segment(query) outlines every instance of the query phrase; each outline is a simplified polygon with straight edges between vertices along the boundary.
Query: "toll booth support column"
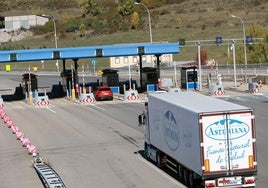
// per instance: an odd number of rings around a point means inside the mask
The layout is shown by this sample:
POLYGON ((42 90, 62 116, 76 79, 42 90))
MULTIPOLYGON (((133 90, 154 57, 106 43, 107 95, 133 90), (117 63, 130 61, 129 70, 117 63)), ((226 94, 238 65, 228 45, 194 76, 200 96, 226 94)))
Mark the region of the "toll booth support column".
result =
POLYGON ((77 63, 79 59, 73 59, 74 63, 75 72, 76 70, 77 72, 78 67, 78 63, 77 63))
POLYGON ((75 89, 75 96, 73 96, 74 95, 72 90, 72 96, 73 99, 78 97, 79 93, 79 87, 78 83, 79 85, 78 74, 78 70, 77 72, 78 66, 78 60, 80 59, 73 59, 74 63, 74 65, 75 73, 76 73, 74 77, 74 84, 73 82, 75 89))
POLYGON ((160 78, 160 55, 156 55, 157 65, 157 71, 158 81, 160 78))
POLYGON ((142 72, 143 74, 142 69, 142 54, 139 54, 139 62, 140 76, 140 85, 141 89, 143 89, 142 86, 142 72))
POLYGON ((75 83, 79 84, 77 83, 79 83, 78 76, 78 70, 77 72, 78 66, 78 60, 80 59, 73 59, 74 63, 74 67, 75 71, 77 74, 75 74, 75 78, 73 79, 75 79, 75 83))
POLYGON ((66 60, 65 59, 61 60, 63 61, 63 71, 65 74, 66 70, 66 60))

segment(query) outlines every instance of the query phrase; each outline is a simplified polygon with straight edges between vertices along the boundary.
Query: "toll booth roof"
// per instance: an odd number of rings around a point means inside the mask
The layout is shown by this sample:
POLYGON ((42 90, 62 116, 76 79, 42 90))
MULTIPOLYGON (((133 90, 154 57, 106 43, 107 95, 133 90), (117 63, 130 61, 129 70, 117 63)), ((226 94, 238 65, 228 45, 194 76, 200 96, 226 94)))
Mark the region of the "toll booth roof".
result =
POLYGON ((105 69, 101 71, 104 73, 102 74, 114 74, 118 72, 118 70, 112 69, 105 69))
POLYGON ((197 68, 198 67, 197 63, 193 63, 189 64, 185 64, 181 66, 182 69, 186 69, 197 68))
POLYGON ((36 74, 30 73, 26 73, 22 75, 24 79, 29 79, 29 74, 31 78, 36 78, 38 76, 36 74))

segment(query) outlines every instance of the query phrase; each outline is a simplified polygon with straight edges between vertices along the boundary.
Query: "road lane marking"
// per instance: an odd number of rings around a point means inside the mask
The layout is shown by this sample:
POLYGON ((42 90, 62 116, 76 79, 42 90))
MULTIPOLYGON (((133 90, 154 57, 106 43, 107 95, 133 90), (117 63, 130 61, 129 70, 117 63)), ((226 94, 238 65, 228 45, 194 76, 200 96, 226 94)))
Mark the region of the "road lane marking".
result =
POLYGON ((101 110, 105 111, 105 108, 102 108, 96 105, 90 105, 88 106, 92 106, 101 110))
POLYGON ((55 113, 57 112, 48 107, 45 108, 54 113, 55 113))

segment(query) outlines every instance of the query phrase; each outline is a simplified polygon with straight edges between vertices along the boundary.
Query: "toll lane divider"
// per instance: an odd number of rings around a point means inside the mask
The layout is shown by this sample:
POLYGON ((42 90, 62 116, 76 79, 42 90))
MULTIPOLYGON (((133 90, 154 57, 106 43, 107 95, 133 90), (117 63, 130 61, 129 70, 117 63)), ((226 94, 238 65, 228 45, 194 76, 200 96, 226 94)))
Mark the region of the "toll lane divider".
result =
POLYGON ((91 104, 95 102, 96 102, 95 98, 93 94, 94 93, 89 93, 85 94, 81 94, 79 95, 79 99, 80 103, 85 104, 91 104))
POLYGON ((34 102, 35 106, 41 107, 45 107, 49 106, 49 103, 50 105, 49 99, 47 95, 43 96, 40 96, 36 95, 35 99, 34 97, 34 102))
POLYGON ((22 145, 22 146, 27 148, 29 154, 33 156, 35 156, 37 151, 37 149, 35 145, 32 145, 29 138, 26 138, 24 134, 19 128, 10 118, 6 113, 4 110, 4 105, 1 105, 0 103, 0 116, 4 123, 8 125, 6 126, 11 129, 12 134, 14 134, 17 140, 21 141, 22 145))
POLYGON ((54 169, 47 165, 39 155, 37 152, 37 147, 31 143, 30 139, 25 137, 24 133, 20 130, 18 126, 12 121, 6 113, 5 114, 3 100, 2 101, 0 97, 0 116, 4 123, 8 125, 6 126, 11 129, 13 134, 15 135, 17 140, 21 141, 23 147, 27 148, 28 152, 28 154, 33 156, 33 165, 41 180, 45 187, 49 188, 56 187, 66 188, 66 186, 61 178, 54 169))
POLYGON ((124 100, 130 102, 136 102, 140 100, 140 98, 137 90, 126 90, 124 94, 124 100))

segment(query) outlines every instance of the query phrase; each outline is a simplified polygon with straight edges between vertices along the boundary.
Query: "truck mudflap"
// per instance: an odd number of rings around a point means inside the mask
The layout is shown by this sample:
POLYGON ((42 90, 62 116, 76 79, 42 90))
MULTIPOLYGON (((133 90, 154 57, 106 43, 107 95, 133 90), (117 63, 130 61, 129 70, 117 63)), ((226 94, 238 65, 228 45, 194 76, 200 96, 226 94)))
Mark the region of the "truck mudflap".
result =
POLYGON ((230 187, 234 188, 247 187, 255 187, 255 182, 256 178, 253 176, 247 177, 237 176, 233 176, 231 177, 227 177, 219 178, 212 180, 206 180, 205 183, 205 188, 215 188, 230 187))

